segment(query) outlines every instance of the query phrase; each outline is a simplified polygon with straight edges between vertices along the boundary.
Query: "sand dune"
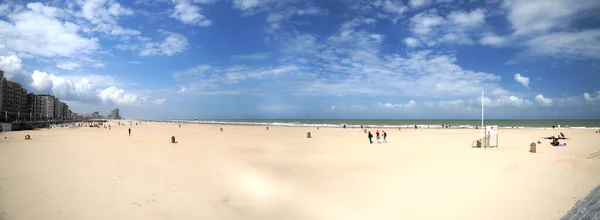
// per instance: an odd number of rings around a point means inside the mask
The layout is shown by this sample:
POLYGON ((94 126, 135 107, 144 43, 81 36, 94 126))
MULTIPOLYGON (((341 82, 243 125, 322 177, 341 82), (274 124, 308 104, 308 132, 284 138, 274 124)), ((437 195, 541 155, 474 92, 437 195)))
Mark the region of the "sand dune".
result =
POLYGON ((600 183, 600 158, 586 159, 587 155, 600 150, 600 135, 591 130, 562 130, 570 139, 566 147, 553 147, 544 139, 535 154, 529 153, 529 143, 556 134, 558 130, 500 130, 500 147, 485 150, 471 148, 471 143, 480 136, 479 130, 443 129, 419 129, 387 130, 389 144, 369 144, 366 135, 358 129, 270 127, 268 131, 264 127, 207 125, 162 123, 147 122, 138 126, 132 125, 132 135, 128 136, 126 127, 112 123, 112 130, 92 128, 60 128, 45 130, 1 133, 0 152, 0 219, 296 219, 427 219, 432 218, 455 219, 558 219, 600 183), (170 144, 170 136, 176 136, 178 144, 170 144), (33 140, 23 140, 24 134, 30 134, 33 140), (309 130, 314 138, 305 138, 309 130))

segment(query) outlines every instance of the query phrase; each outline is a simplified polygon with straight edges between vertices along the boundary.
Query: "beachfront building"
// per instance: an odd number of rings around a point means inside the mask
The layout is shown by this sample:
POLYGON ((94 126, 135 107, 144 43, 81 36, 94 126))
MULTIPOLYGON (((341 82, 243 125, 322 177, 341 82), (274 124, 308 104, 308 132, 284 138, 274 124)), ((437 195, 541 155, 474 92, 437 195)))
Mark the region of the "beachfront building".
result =
POLYGON ((38 96, 32 93, 28 93, 30 94, 27 94, 27 105, 26 105, 29 111, 28 110, 29 114, 26 116, 30 119, 35 119, 38 114, 39 116, 39 112, 36 112, 34 108, 32 107, 36 106, 37 97, 38 96))
POLYGON ((110 119, 121 119, 120 115, 119 110, 117 107, 116 109, 112 110, 110 115, 110 119))
POLYGON ((43 118, 42 117, 42 104, 40 96, 35 94, 31 93, 27 96, 28 101, 26 102, 28 103, 27 105, 32 109, 31 114, 31 118, 35 120, 43 118))
POLYGON ((4 90, 4 85, 3 87, 4 83, 3 83, 5 80, 4 75, 4 71, 0 70, 0 110, 4 109, 3 108, 3 104, 4 90))
POLYGON ((1 87, 3 91, 2 98, 2 111, 4 111, 4 117, 6 121, 11 121, 16 120, 20 116, 21 112, 28 114, 27 101, 27 91, 23 88, 21 84, 3 79, 1 87))
POLYGON ((69 110, 68 106, 69 107, 66 103, 62 102, 61 101, 62 108, 61 113, 62 111, 62 119, 65 120, 69 119, 68 108, 69 110))
POLYGON ((53 118, 56 119, 62 119, 62 105, 63 103, 59 100, 60 99, 55 97, 54 102, 54 113, 53 118))
POLYGON ((51 95, 39 95, 36 97, 40 98, 40 106, 39 106, 41 114, 41 119, 48 120, 48 119, 52 119, 54 116, 54 109, 55 97, 51 95))
POLYGON ((0 70, 0 121, 5 121, 9 122, 17 120, 36 120, 65 119, 70 119, 73 114, 68 105, 52 95, 39 95, 31 93, 27 95, 27 90, 20 84, 15 82, 9 81, 4 77, 4 71, 0 70))

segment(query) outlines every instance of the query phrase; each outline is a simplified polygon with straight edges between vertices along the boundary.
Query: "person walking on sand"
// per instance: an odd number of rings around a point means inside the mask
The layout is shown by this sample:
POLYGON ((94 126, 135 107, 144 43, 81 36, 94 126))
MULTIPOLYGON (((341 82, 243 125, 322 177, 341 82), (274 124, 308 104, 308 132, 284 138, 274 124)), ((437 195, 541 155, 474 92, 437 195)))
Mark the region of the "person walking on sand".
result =
POLYGON ((372 140, 373 136, 371 132, 369 130, 368 134, 368 138, 371 145, 373 142, 372 140))
POLYGON ((385 131, 381 131, 383 132, 383 142, 386 143, 387 143, 386 136, 387 138, 387 133, 385 131))
POLYGON ((377 129, 376 134, 377 143, 380 143, 379 139, 380 141, 380 133, 377 129))
POLYGON ((131 134, 131 128, 128 129, 129 137, 131 134))

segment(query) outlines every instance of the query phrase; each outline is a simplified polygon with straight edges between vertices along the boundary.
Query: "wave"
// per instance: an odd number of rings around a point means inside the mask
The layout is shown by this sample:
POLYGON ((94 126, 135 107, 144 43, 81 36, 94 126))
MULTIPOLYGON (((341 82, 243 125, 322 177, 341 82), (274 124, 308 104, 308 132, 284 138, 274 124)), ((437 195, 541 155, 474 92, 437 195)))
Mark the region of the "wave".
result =
MULTIPOLYGON (((202 120, 167 120, 167 122, 202 124, 212 124, 235 125, 255 126, 294 127, 313 127, 336 128, 342 128, 346 125, 346 128, 360 128, 361 125, 354 124, 332 123, 312 123, 290 122, 267 122, 251 121, 253 122, 245 121, 224 121, 202 120)), ((446 128, 439 124, 434 125, 430 124, 416 124, 417 128, 421 129, 475 129, 481 126, 479 125, 471 125, 467 124, 459 125, 452 125, 448 128, 446 128)), ((415 124, 392 125, 388 124, 368 124, 363 126, 366 128, 399 128, 414 129, 415 124)), ((519 126, 499 126, 500 129, 554 129, 551 127, 520 126, 519 126)), ((559 129, 600 129, 600 127, 572 127, 564 126, 559 129)))

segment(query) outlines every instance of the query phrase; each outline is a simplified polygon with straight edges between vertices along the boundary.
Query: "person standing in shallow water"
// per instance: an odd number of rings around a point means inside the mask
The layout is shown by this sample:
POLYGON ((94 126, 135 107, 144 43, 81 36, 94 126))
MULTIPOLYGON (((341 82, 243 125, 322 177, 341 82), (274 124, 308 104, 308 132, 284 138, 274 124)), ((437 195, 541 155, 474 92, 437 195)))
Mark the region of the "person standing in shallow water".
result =
POLYGON ((368 138, 371 145, 373 142, 372 140, 373 136, 371 132, 369 130, 368 134, 368 138))

